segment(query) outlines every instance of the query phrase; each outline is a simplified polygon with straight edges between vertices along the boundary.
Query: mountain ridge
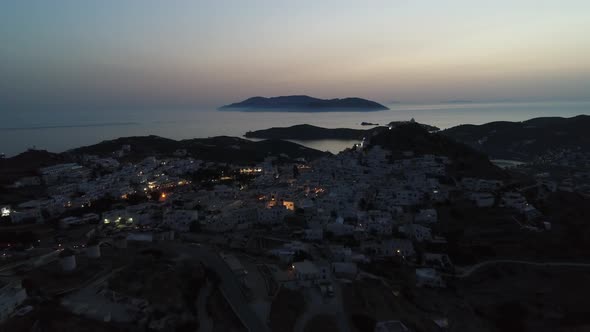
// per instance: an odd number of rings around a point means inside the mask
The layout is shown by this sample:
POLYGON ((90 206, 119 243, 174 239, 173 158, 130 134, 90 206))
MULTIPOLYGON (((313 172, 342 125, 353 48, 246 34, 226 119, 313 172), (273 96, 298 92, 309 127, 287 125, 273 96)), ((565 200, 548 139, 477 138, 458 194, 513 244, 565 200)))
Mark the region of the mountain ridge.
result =
POLYGON ((544 117, 534 118, 520 122, 500 121, 491 122, 480 125, 465 124, 442 130, 441 134, 468 145, 496 159, 508 159, 526 161, 530 161, 541 155, 555 150, 575 148, 581 151, 590 152, 590 115, 579 115, 574 117, 544 117))

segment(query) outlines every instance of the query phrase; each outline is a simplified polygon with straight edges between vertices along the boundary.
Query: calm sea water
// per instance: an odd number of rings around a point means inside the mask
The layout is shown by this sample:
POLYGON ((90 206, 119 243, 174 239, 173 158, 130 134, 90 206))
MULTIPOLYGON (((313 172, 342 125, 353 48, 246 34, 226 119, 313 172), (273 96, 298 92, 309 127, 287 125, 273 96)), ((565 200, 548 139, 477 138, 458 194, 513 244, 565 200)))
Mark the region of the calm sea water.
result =
MULTIPOLYGON (((221 112, 213 110, 176 110, 116 111, 94 112, 89 111, 65 112, 52 111, 33 113, 7 114, 0 126, 0 152, 10 156, 20 153, 31 147, 57 152, 110 139, 126 136, 155 135, 176 139, 198 138, 225 135, 241 137, 246 131, 281 126, 287 126, 306 123, 329 128, 367 128, 360 125, 363 121, 382 124, 386 124, 391 121, 414 119, 419 122, 435 125, 442 129, 461 124, 480 124, 493 121, 521 121, 536 117, 553 116, 569 117, 581 114, 590 114, 590 101, 582 102, 492 103, 432 104, 399 104, 387 105, 392 110, 373 112, 287 113, 259 112, 221 112)), ((308 146, 325 151, 337 152, 352 145, 352 141, 325 140, 298 142, 308 146)))

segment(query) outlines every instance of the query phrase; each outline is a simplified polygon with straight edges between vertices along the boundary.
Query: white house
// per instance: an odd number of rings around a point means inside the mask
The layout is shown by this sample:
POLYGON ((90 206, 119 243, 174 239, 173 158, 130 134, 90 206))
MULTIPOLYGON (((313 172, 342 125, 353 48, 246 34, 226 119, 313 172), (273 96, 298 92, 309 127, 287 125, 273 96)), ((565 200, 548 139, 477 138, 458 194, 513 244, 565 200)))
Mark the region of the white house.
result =
POLYGON ((162 225, 165 225, 178 232, 188 232, 192 223, 198 221, 198 212, 195 210, 169 210, 164 213, 162 225))
POLYGON ((59 256, 60 258, 60 264, 62 268, 63 271, 68 272, 73 271, 76 267, 76 260, 75 253, 72 249, 66 248, 61 252, 59 256))
POLYGON ((279 259, 281 263, 291 263, 295 255, 295 251, 287 248, 276 248, 278 249, 273 249, 269 251, 269 254, 279 259))
POLYGON ((461 186, 465 189, 472 191, 493 191, 497 190, 501 188, 503 184, 503 182, 499 180, 490 180, 474 178, 466 177, 461 180, 461 186))
POLYGON ((517 192, 506 192, 502 197, 502 201, 501 201, 503 206, 518 209, 520 210, 524 208, 527 204, 526 198, 521 194, 517 192))
POLYGON ((394 193, 393 205, 407 206, 419 204, 422 197, 421 193, 417 190, 396 190, 394 193))
POLYGON ((379 254, 386 256, 404 256, 402 257, 414 256, 415 252, 412 242, 410 240, 394 238, 383 242, 380 246, 379 254))
POLYGON ((86 250, 87 257, 95 259, 100 258, 101 254, 100 247, 100 242, 95 239, 91 239, 87 244, 86 250))
POLYGON ((336 262, 332 263, 332 272, 338 277, 350 278, 354 278, 358 273, 358 268, 356 263, 350 262, 336 262))
POLYGON ((37 176, 31 176, 29 177, 25 177, 21 178, 14 182, 13 187, 17 188, 31 186, 36 186, 41 185, 41 178, 37 176))
POLYGON ((10 206, 8 205, 3 205, 5 206, 0 206, 0 216, 3 217, 10 217, 10 215, 12 211, 10 206))
POLYGON ((446 286, 439 273, 433 268, 416 268, 416 287, 444 287, 446 286))
POLYGON ((305 229, 304 232, 304 239, 310 241, 319 241, 323 239, 323 229, 319 228, 320 229, 316 228, 317 229, 305 229))
POLYGON ((495 197, 491 193, 481 192, 473 192, 475 193, 471 193, 470 198, 478 207, 489 207, 493 206, 495 201, 495 197))
POLYGON ((80 165, 74 163, 68 163, 64 164, 59 164, 42 168, 39 169, 39 172, 42 176, 43 180, 47 183, 51 183, 55 181, 60 177, 63 176, 69 172, 75 167, 80 165))
POLYGON ((398 320, 392 320, 388 321, 381 321, 376 323, 374 332, 407 332, 411 331, 400 321, 398 320))
POLYGON ((27 296, 26 290, 16 283, 10 283, 8 284, 4 284, 0 289, 0 322, 1 322, 8 318, 21 303, 23 303, 27 296))
POLYGON ((355 229, 354 225, 345 224, 340 222, 334 222, 327 225, 326 224, 326 229, 329 233, 330 232, 336 236, 340 236, 353 235, 355 229))
POLYGON ((30 222, 34 222, 38 223, 44 221, 41 212, 40 201, 30 201, 21 204, 15 209, 10 211, 11 222, 13 223, 30 222))
POLYGON ((60 229, 61 228, 68 228, 71 226, 76 225, 80 225, 84 223, 80 217, 76 217, 72 216, 70 217, 62 218, 59 222, 60 229))
POLYGON ((543 215, 542 214, 542 213, 532 205, 528 204, 521 209, 521 211, 527 220, 533 220, 543 215))
POLYGON ((392 226, 391 219, 378 219, 380 220, 370 221, 366 223, 366 229, 369 233, 381 235, 391 235, 393 228, 392 226))
POLYGON ((438 215, 436 209, 420 209, 416 215, 415 214, 414 221, 417 223, 436 223, 438 220, 438 215))
POLYGON ((292 270, 299 286, 303 286, 308 287, 313 285, 322 280, 327 280, 327 270, 320 268, 312 261, 305 260, 301 262, 296 262, 292 264, 292 270))
POLYGON ((258 215, 257 217, 259 222, 265 224, 279 224, 283 222, 285 216, 288 214, 289 210, 282 205, 278 205, 270 208, 262 208, 258 209, 258 215))
POLYGON ((448 269, 452 268, 453 265, 448 255, 447 254, 435 253, 424 253, 422 256, 424 265, 434 268, 448 269))
POLYGON ((127 238, 126 239, 127 241, 148 242, 152 242, 154 241, 154 237, 152 232, 131 232, 127 234, 127 238))
POLYGON ((244 267, 240 261, 236 256, 229 254, 221 254, 222 259, 223 259, 230 269, 238 279, 242 280, 247 276, 248 272, 244 267))
POLYGON ((64 184, 61 184, 52 186, 47 189, 48 193, 51 195, 58 195, 71 196, 77 192, 78 190, 78 184, 76 183, 68 183, 64 184))
POLYGON ((338 262, 348 262, 352 260, 352 249, 348 247, 345 247, 341 245, 332 245, 331 247, 330 245, 330 250, 332 258, 333 261, 338 262))
POLYGON ((126 210, 110 210, 112 211, 107 211, 102 213, 103 223, 106 224, 123 222, 127 222, 130 217, 126 210))
POLYGON ((82 216, 82 221, 85 223, 89 223, 98 222, 99 220, 100 219, 98 214, 94 213, 87 213, 82 216))
POLYGON ((432 232, 430 228, 419 224, 407 224, 399 226, 399 231, 414 240, 418 242, 429 241, 432 239, 432 232))

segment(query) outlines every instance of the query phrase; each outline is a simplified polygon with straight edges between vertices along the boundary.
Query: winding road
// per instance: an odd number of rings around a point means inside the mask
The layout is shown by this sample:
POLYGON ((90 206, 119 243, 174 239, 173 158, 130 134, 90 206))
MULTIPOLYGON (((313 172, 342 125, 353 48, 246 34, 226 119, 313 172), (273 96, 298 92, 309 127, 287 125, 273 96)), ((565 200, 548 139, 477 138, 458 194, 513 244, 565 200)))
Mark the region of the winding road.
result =
POLYGON ((220 278, 219 288, 229 304, 246 329, 252 332, 271 332, 268 327, 256 314, 249 305, 243 293, 239 282, 233 272, 218 254, 211 249, 194 245, 174 245, 179 252, 189 253, 194 257, 202 261, 204 265, 214 270, 220 278))

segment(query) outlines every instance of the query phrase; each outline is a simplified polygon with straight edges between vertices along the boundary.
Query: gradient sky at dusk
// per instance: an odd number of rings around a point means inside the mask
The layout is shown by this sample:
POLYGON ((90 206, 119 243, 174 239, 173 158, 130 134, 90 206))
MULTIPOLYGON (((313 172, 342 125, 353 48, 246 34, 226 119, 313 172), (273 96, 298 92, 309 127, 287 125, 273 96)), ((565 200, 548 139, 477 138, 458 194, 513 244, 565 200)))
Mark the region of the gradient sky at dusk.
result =
POLYGON ((456 99, 489 101, 502 100, 578 100, 590 98, 590 1, 497 0, 493 1, 452 0, 403 0, 369 1, 336 0, 314 1, 213 0, 209 1, 101 0, 7 0, 0 3, 0 109, 85 108, 209 107, 222 105, 256 95, 308 94, 324 98, 358 96, 387 103, 391 101, 428 102, 456 99))

